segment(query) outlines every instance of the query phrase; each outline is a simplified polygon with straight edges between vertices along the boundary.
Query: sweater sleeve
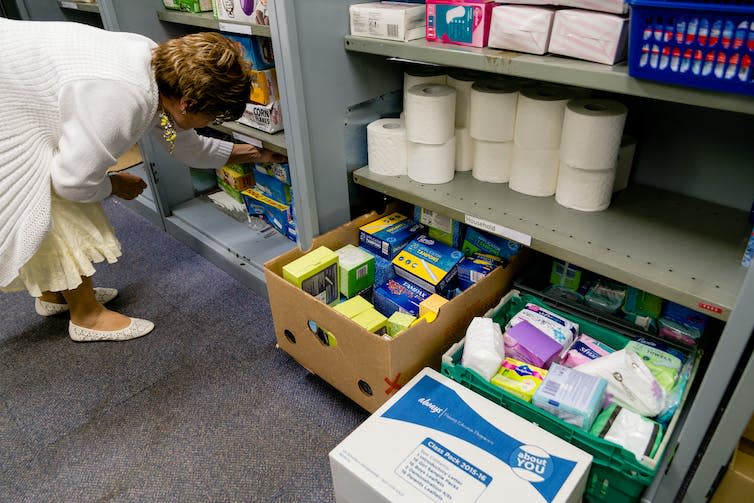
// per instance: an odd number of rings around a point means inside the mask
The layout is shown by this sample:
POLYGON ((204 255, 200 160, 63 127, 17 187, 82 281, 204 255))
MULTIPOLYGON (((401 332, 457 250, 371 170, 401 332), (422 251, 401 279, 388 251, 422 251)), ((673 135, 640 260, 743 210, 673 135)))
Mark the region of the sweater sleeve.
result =
POLYGON ((63 198, 80 202, 98 202, 111 194, 111 185, 106 169, 114 164, 119 156, 139 140, 138 135, 152 119, 147 95, 135 85, 124 82, 105 80, 83 80, 67 84, 61 91, 59 102, 61 118, 60 138, 52 161, 51 174, 53 188, 63 198))
MULTIPOLYGON (((232 150, 233 143, 214 138, 199 135, 194 129, 187 130, 176 130, 176 136, 175 149, 172 155, 180 162, 188 166, 203 169, 216 169, 226 164, 232 150)), ((158 125, 152 129, 152 136, 158 144, 166 146, 166 142, 162 137, 162 131, 158 125)))

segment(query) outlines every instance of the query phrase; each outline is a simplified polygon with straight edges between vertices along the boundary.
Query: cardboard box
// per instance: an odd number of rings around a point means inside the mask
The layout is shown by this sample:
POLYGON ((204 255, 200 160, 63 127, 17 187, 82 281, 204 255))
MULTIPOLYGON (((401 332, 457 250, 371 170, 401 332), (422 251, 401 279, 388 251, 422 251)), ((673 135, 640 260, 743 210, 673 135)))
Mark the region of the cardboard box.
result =
MULTIPOLYGON (((439 368, 441 356, 450 346, 464 336, 466 328, 474 316, 481 316, 498 302, 502 295, 510 289, 514 278, 524 260, 524 255, 517 257, 505 268, 499 268, 475 285, 443 306, 436 320, 430 324, 422 322, 407 330, 394 339, 387 340, 368 332, 344 316, 284 280, 282 276, 282 267, 303 255, 303 251, 296 248, 265 263, 265 275, 278 346, 311 372, 316 374, 367 410, 374 411, 425 366, 439 368), (324 345, 311 328, 310 321, 333 334, 337 341, 337 347, 324 345)), ((313 239, 313 247, 326 246, 333 250, 348 244, 358 244, 359 228, 398 209, 391 206, 386 214, 369 213, 313 239)))
POLYGON ((222 167, 215 170, 218 178, 237 191, 241 191, 253 185, 255 181, 253 173, 241 174, 227 167, 222 167))
POLYGON ((339 301, 338 286, 338 257, 334 252, 326 247, 321 246, 288 264, 283 267, 283 277, 289 282, 326 304, 333 304, 339 301))
POLYGON ((256 163, 253 165, 255 171, 266 175, 273 176, 285 184, 291 185, 291 177, 289 163, 256 163))
POLYGON ((505 3, 514 4, 545 5, 555 5, 565 7, 571 7, 588 10, 617 13, 619 14, 628 12, 628 6, 624 0, 506 0, 505 3))
POLYGON ((481 503, 546 501, 555 503, 580 502, 585 489, 592 456, 530 422, 512 413, 431 369, 425 368, 413 379, 329 453, 336 503, 406 502, 481 503))
POLYGON ((340 292, 345 297, 350 299, 361 292, 373 287, 374 285, 374 256, 356 246, 350 244, 334 251, 339 258, 340 292))
POLYGON ((754 416, 753 416, 746 427, 743 433, 742 437, 753 442, 754 442, 754 416))
POLYGON ((267 105, 262 105, 254 103, 247 103, 246 108, 243 114, 237 121, 252 127, 270 133, 274 133, 283 130, 282 114, 280 106, 280 101, 276 101, 267 105))
POLYGON ((231 0, 212 0, 212 9, 215 18, 222 21, 232 21, 244 23, 252 23, 256 22, 255 13, 255 3, 259 3, 259 0, 231 0))
POLYGON ((247 60, 251 63, 253 70, 264 70, 272 68, 275 66, 274 54, 271 39, 267 37, 254 36, 242 34, 235 34, 223 32, 222 35, 239 43, 243 46, 247 60))
POLYGON ((496 4, 491 0, 427 0, 426 11, 426 40, 431 41, 439 41, 445 43, 478 47, 487 47, 493 8, 496 4))
POLYGON ((454 248, 460 249, 461 243, 461 223, 458 221, 434 211, 416 206, 415 205, 413 217, 415 221, 424 225, 427 227, 427 234, 430 238, 435 239, 454 248))
POLYGON ((251 70, 252 82, 252 87, 249 99, 250 101, 258 104, 267 105, 280 99, 275 68, 261 70, 251 70))
POLYGON ((257 171, 254 175, 255 185, 256 183, 255 189, 266 196, 275 201, 285 205, 291 205, 291 186, 282 182, 275 177, 257 171))
POLYGON ((464 256, 462 252, 422 235, 410 242, 393 260, 396 274, 412 282, 430 292, 446 296, 456 287, 457 273, 457 265, 464 256))
POLYGON ((498 48, 541 55, 547 53, 555 9, 550 7, 501 5, 493 9, 492 20, 488 44, 492 48, 498 48))
POLYGON ((296 231, 295 218, 291 206, 280 203, 271 199, 253 188, 242 191, 243 201, 250 216, 261 216, 279 232, 293 241, 296 241, 296 231))
POLYGON ((386 259, 391 260, 411 241, 424 230, 424 226, 415 222, 404 215, 399 213, 394 213, 383 218, 364 226, 360 229, 359 238, 360 246, 386 259))
POLYGON ((402 41, 407 41, 424 38, 425 34, 425 9, 423 5, 417 5, 401 4, 397 2, 391 3, 372 2, 361 4, 354 4, 349 7, 351 35, 402 41))
POLYGON ((548 49, 550 53, 611 65, 626 58, 628 31, 628 18, 618 15, 574 9, 564 9, 556 12, 553 23, 551 36, 548 49))
POLYGON ((197 13, 205 11, 213 11, 212 0, 163 0, 163 4, 167 9, 180 10, 188 12, 197 13))
POLYGON ((745 440, 742 440, 735 452, 727 471, 721 482, 710 501, 712 503, 736 503, 748 501, 746 494, 750 495, 754 494, 754 449, 752 443, 745 440))

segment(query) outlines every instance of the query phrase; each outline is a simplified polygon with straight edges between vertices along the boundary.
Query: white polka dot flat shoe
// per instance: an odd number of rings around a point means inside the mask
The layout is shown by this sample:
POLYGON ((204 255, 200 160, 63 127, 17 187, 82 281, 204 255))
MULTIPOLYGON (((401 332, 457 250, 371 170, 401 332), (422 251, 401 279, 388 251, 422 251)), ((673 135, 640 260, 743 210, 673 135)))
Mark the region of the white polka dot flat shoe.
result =
MULTIPOLYGON (((67 312, 69 308, 67 304, 60 304, 43 301, 36 297, 35 302, 35 309, 38 314, 42 316, 51 316, 62 313, 67 312)), ((93 289, 95 298, 99 303, 104 305, 112 300, 118 295, 118 290, 113 288, 108 288, 96 287, 93 289)))
POLYGON ((103 331, 84 328, 77 325, 69 321, 69 334, 72 340, 79 342, 110 341, 123 341, 137 338, 145 335, 152 331, 154 327, 154 323, 147 320, 136 318, 130 318, 130 324, 123 329, 111 331, 103 331))

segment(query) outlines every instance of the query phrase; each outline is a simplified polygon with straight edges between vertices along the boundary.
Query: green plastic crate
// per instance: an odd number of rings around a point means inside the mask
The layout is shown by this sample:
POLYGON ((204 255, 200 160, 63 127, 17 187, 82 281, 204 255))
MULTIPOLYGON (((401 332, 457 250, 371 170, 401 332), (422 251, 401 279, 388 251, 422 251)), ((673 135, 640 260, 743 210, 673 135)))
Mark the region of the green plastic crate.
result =
MULTIPOLYGON (((555 416, 524 401, 487 381, 476 372, 461 365, 463 350, 463 340, 449 349, 442 359, 441 372, 455 381, 591 454, 594 460, 588 478, 585 497, 591 501, 603 501, 613 503, 638 501, 646 487, 653 481, 665 451, 665 442, 655 455, 655 469, 636 461, 634 454, 613 443, 604 440, 561 420, 555 416)), ((514 292, 506 302, 502 302, 487 315, 502 326, 528 303, 534 303, 580 324, 580 333, 586 333, 617 350, 622 348, 631 340, 627 337, 590 321, 553 308, 535 296, 514 292)), ((669 435, 680 411, 680 406, 674 418, 665 434, 669 435)), ((690 380, 694 377, 693 371, 690 380)))

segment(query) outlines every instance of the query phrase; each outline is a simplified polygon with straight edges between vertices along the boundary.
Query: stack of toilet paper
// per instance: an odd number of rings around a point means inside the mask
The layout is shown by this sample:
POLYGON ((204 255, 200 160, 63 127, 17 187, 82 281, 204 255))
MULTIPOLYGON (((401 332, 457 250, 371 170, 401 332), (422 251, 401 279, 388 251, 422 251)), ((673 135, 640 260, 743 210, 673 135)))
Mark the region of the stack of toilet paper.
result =
POLYGON ((474 155, 474 143, 470 133, 470 112, 471 88, 475 81, 482 79, 486 75, 482 72, 471 70, 458 70, 448 74, 447 79, 447 84, 456 89, 456 106, 455 125, 456 147, 456 163, 455 167, 456 171, 472 171, 474 155))
POLYGON ((519 82, 501 77, 476 82, 471 86, 469 129, 469 133, 474 145, 474 154, 472 176, 477 180, 494 183, 505 183, 509 181, 512 150, 519 91, 519 82))

